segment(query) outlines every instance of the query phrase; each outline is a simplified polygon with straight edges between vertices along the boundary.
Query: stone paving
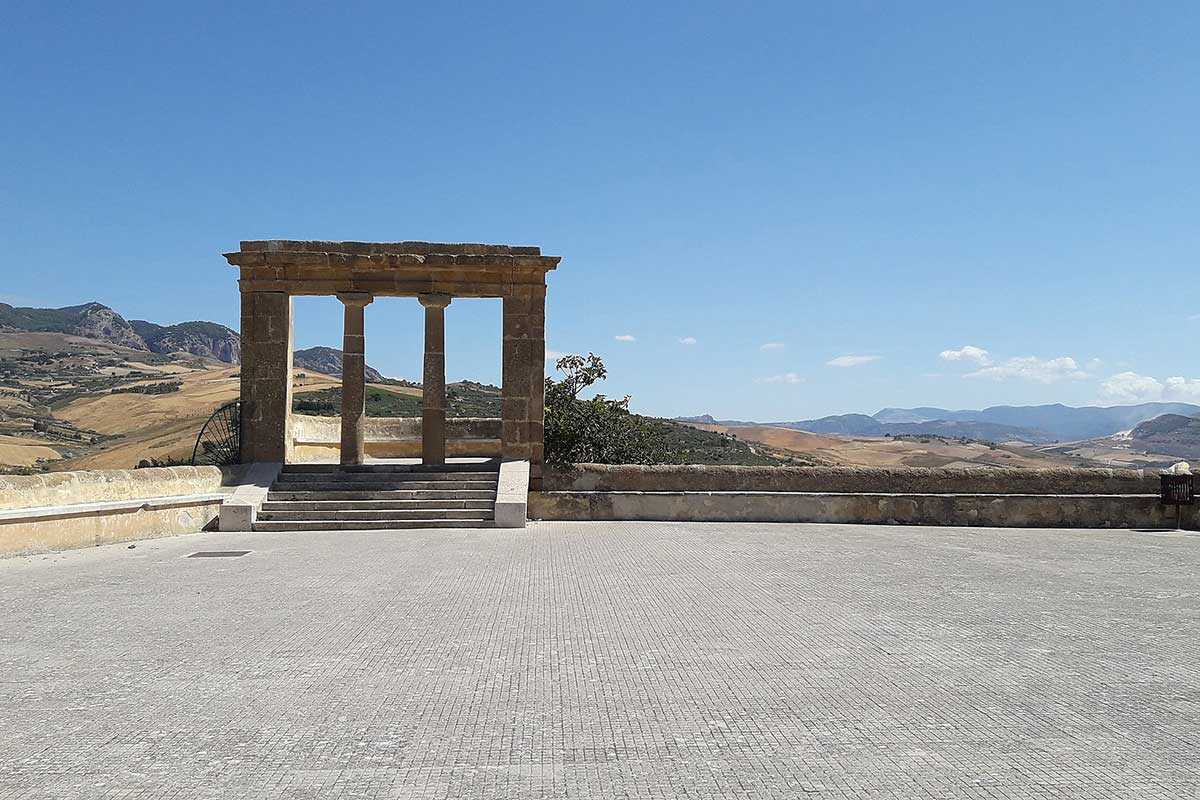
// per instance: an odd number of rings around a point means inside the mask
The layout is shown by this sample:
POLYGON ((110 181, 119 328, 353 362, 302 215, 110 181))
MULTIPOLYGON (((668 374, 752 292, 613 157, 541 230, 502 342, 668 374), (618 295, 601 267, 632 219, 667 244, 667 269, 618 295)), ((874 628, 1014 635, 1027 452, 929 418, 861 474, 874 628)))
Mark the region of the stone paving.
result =
POLYGON ((658 523, 544 523, 522 530, 301 534, 201 534, 0 562, 0 798, 1200 798, 1200 536, 1166 533, 658 523), (251 549, 241 558, 185 558, 193 551, 251 549))

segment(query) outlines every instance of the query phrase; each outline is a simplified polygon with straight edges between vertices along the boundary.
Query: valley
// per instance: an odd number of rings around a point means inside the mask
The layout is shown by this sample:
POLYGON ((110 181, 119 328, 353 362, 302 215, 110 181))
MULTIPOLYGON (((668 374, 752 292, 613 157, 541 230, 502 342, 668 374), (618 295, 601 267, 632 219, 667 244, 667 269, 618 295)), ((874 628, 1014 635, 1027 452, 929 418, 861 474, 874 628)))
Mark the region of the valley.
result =
MULTIPOLYGON (((239 397, 240 339, 230 328, 203 321, 166 325, 127 320, 101 303, 57 309, 14 308, 0 303, 0 471, 21 472, 181 463, 189 459, 198 432, 209 414, 239 397)), ((885 408, 873 415, 849 414, 789 422, 763 423, 717 419, 708 415, 667 420, 644 418, 663 442, 669 463, 705 463, 938 467, 1002 466, 1026 468, 1082 466, 1159 469, 1181 460, 1200 461, 1200 407, 1178 402, 1104 408, 1074 408, 1058 405, 967 410, 885 408)), ((315 347, 295 352, 293 411, 322 416, 339 416, 342 355, 336 348, 315 347)), ((367 416, 420 416, 420 384, 386 377, 368 364, 367 416)), ((452 416, 495 417, 500 413, 500 388, 464 380, 447 386, 448 410, 452 416)))

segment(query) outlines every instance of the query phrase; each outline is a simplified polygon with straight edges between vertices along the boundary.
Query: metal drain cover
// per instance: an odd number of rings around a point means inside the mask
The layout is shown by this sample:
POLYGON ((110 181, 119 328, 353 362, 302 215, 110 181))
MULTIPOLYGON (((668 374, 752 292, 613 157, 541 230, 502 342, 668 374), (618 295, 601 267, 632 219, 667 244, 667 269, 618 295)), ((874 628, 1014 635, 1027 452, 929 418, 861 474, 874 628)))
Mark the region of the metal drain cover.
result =
POLYGON ((187 558, 216 558, 239 557, 250 553, 252 551, 246 550, 230 550, 228 551, 200 551, 190 554, 187 558))

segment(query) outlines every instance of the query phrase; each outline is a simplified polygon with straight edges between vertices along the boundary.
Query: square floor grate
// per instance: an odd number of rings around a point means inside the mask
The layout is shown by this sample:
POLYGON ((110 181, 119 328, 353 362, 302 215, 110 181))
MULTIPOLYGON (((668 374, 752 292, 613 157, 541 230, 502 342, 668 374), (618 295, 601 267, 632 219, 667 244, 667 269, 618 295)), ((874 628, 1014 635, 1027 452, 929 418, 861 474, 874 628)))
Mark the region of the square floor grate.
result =
POLYGON ((250 553, 252 551, 244 550, 229 550, 227 551, 200 551, 190 554, 187 558, 220 558, 239 557, 250 553))

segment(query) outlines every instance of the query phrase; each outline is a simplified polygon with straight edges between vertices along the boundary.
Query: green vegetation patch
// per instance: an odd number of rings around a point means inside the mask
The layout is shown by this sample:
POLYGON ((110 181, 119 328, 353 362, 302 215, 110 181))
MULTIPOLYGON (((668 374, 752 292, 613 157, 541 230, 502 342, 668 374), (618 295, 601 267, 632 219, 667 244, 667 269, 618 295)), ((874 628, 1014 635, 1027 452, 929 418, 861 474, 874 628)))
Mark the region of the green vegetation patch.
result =
MULTIPOLYGON (((447 387, 448 417, 477 417, 498 418, 501 412, 500 389, 482 384, 464 382, 447 387)), ((422 410, 422 398, 368 386, 366 400, 366 413, 368 417, 384 418, 395 417, 420 417, 422 410)), ((341 387, 327 389, 295 395, 293 401, 293 412, 317 416, 341 416, 341 387)))
POLYGON ((586 356, 567 355, 557 361, 557 369, 564 374, 562 380, 546 379, 545 455, 546 463, 564 465, 580 463, 623 464, 697 464, 778 465, 779 461, 730 436, 698 429, 668 420, 643 417, 629 412, 630 397, 614 400, 599 394, 589 399, 580 399, 580 393, 608 376, 600 357, 590 354, 586 356))
MULTIPOLYGON (((370 417, 411 417, 420 416, 422 407, 420 398, 369 387, 366 396, 366 414, 370 417)), ((336 417, 341 415, 341 387, 327 389, 295 395, 293 402, 293 411, 307 415, 336 417)))
POLYGON ((657 442, 657 457, 654 463, 688 465, 723 465, 774 466, 779 465, 779 461, 767 455, 757 452, 748 444, 729 435, 700 429, 663 419, 636 417, 650 428, 652 438, 657 442))
POLYGON ((112 394, 133 394, 156 395, 167 394, 180 391, 182 387, 182 382, 178 381, 167 381, 156 383, 114 388, 111 391, 112 394))

